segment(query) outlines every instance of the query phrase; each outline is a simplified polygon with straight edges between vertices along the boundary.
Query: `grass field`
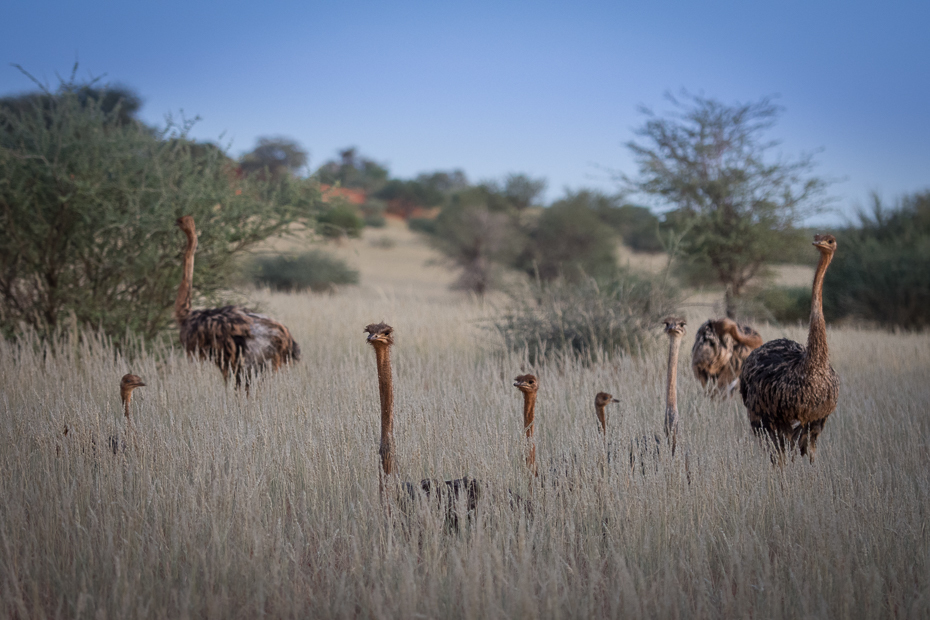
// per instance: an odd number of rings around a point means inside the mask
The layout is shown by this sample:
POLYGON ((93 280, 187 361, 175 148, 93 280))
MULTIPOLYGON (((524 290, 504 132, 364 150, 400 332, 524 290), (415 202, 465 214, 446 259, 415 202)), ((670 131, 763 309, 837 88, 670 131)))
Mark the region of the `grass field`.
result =
MULTIPOLYGON (((588 367, 576 363, 532 369, 517 355, 502 353, 494 334, 483 327, 499 300, 481 301, 445 290, 452 276, 437 266, 421 267, 431 252, 404 231, 384 231, 397 242, 391 249, 361 240, 340 248, 362 272, 362 285, 333 296, 253 293, 254 301, 291 328, 304 353, 301 362, 260 380, 249 399, 224 386, 217 368, 190 362, 175 349, 139 351, 128 360, 92 337, 65 336, 56 347, 0 342, 0 613, 13 617, 173 618, 338 617, 709 617, 929 617, 930 594, 930 336, 847 329, 828 331, 833 363, 842 380, 840 404, 824 430, 815 465, 798 459, 777 470, 751 438, 741 403, 707 400, 691 375, 687 351, 679 366, 680 453, 631 474, 627 458, 631 439, 661 431, 666 354, 661 342, 642 358, 588 367), (476 477, 485 489, 476 518, 449 534, 439 513, 384 513, 378 493, 378 391, 373 354, 361 331, 365 324, 384 320, 395 327, 396 435, 401 479, 476 477), (514 375, 537 371, 541 384, 536 422, 541 479, 531 481, 523 466, 521 395, 512 385, 514 375), (610 460, 596 429, 592 397, 603 389, 620 398, 608 421, 610 460), (136 391, 131 430, 121 414, 117 385, 125 372, 140 374, 149 385, 136 391), (508 491, 532 501, 532 515, 511 508, 508 491), (111 434, 126 446, 115 456, 105 448, 111 434)), ((761 326, 764 337, 805 338, 805 330, 761 326)), ((685 351, 706 308, 691 305, 685 351)))

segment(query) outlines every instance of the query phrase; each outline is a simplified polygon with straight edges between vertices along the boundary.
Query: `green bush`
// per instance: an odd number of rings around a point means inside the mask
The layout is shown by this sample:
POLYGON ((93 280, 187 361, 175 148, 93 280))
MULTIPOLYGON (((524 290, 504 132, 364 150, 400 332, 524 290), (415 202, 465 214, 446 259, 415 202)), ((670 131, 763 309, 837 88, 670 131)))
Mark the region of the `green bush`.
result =
POLYGON ((601 220, 619 234, 625 245, 636 251, 645 252, 661 252, 664 248, 658 233, 659 229, 659 220, 648 208, 626 204, 621 204, 620 197, 608 196, 595 192, 583 191, 578 195, 587 195, 591 209, 596 213, 601 220))
POLYGON ((785 324, 807 323, 810 315, 811 297, 811 287, 774 287, 759 290, 740 299, 737 305, 737 315, 749 317, 757 320, 772 321, 785 324))
POLYGON ((837 233, 838 249, 826 277, 824 292, 825 313, 830 317, 854 317, 888 327, 896 326, 911 329, 922 329, 930 326, 930 191, 902 198, 895 209, 886 209, 876 197, 872 214, 860 213, 860 226, 837 233))
POLYGON ((195 276, 195 293, 215 304, 236 272, 233 256, 285 228, 319 202, 314 186, 289 177, 272 180, 236 176, 236 164, 218 147, 188 139, 189 123, 158 129, 146 126, 128 113, 137 108, 137 99, 101 86, 76 83, 73 78, 53 92, 43 88, 37 93, 0 99, 0 330, 10 337, 26 326, 43 335, 54 331, 64 318, 72 317, 80 324, 121 340, 129 333, 151 338, 171 323, 173 303, 181 276, 180 255, 186 240, 174 223, 180 215, 194 215, 199 233, 195 276))
POLYGON ((436 218, 411 218, 407 220, 408 229, 430 235, 435 235, 437 231, 437 227, 436 218))
POLYGON ((317 217, 316 232, 325 238, 338 239, 345 237, 357 238, 361 236, 361 231, 365 224, 354 208, 346 204, 337 204, 317 217))
POLYGON ((503 338, 507 349, 525 353, 530 363, 570 358, 578 358, 588 362, 595 362, 621 355, 637 355, 652 342, 661 318, 674 312, 678 303, 678 293, 662 282, 645 279, 620 270, 610 279, 600 284, 592 278, 574 282, 558 279, 550 282, 536 281, 528 291, 513 294, 511 309, 493 320, 493 327, 503 338))
POLYGON ((342 260, 320 251, 313 251, 294 256, 282 255, 256 258, 252 261, 249 271, 255 284, 281 291, 296 292, 309 289, 314 292, 331 292, 339 285, 357 284, 359 280, 359 273, 351 268, 342 260))
POLYGON ((558 278, 565 278, 571 281, 582 281, 588 276, 599 278, 613 274, 617 268, 615 254, 615 233, 604 225, 597 212, 591 205, 591 193, 579 192, 568 196, 544 210, 535 225, 530 229, 525 250, 517 260, 517 266, 530 275, 536 275, 544 281, 552 281, 558 278))

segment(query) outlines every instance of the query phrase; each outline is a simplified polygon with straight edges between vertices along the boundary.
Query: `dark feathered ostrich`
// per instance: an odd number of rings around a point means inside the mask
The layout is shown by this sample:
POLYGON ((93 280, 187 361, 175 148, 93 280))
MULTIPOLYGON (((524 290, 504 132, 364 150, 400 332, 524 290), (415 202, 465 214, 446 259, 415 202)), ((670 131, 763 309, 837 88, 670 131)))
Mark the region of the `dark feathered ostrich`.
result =
POLYGON ((187 244, 184 254, 183 275, 175 303, 175 318, 180 330, 180 340, 187 352, 192 355, 196 353, 201 359, 212 359, 222 371, 225 381, 231 373, 235 376, 237 388, 245 381, 247 390, 250 374, 270 365, 275 371, 284 363, 299 360, 299 348, 287 328, 282 324, 264 315, 258 314, 237 306, 198 310, 191 310, 192 284, 195 252, 197 247, 197 238, 194 220, 191 216, 183 216, 177 220, 177 225, 187 236, 187 244))
POLYGON ((762 339, 758 332, 750 326, 737 323, 728 317, 717 320, 711 319, 702 324, 697 331, 692 351, 692 368, 696 378, 714 395, 729 397, 738 386, 740 373, 745 360, 753 350, 762 345, 762 339))
POLYGON ((837 247, 835 238, 831 235, 815 235, 813 244, 821 254, 813 282, 811 310, 807 348, 789 339, 780 339, 768 342, 752 352, 745 362, 740 377, 740 390, 753 430, 758 433, 765 432, 778 452, 778 462, 782 461, 785 449, 792 450, 797 444, 802 455, 809 455, 810 461, 814 461, 817 440, 829 415, 835 410, 839 389, 839 378, 830 364, 822 304, 822 292, 825 273, 837 247))
MULTIPOLYGON (((367 341, 375 350, 379 389, 381 416, 381 436, 379 450, 381 465, 379 476, 379 490, 383 501, 387 498, 386 489, 393 485, 397 471, 393 430, 394 398, 390 350, 394 343, 392 327, 383 322, 366 326, 363 330, 368 334, 367 341)), ((480 492, 477 480, 466 477, 461 479, 440 481, 427 479, 421 480, 418 487, 406 481, 400 486, 404 491, 402 500, 415 500, 421 491, 427 498, 445 507, 447 524, 454 529, 458 527, 457 500, 464 500, 465 508, 470 515, 476 508, 480 492)))

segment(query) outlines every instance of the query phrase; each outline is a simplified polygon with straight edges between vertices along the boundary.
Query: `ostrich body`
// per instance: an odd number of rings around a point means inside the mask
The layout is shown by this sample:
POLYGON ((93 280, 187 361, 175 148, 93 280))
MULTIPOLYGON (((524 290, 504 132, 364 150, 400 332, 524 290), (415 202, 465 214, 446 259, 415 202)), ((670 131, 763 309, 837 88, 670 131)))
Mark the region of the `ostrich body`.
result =
POLYGON ((127 420, 130 420, 130 402, 133 390, 146 385, 139 376, 132 374, 125 374, 120 381, 120 394, 124 407, 124 413, 127 420))
POLYGON ((191 310, 192 286, 194 257, 197 246, 197 234, 192 216, 183 216, 177 220, 177 224, 187 237, 187 245, 184 253, 182 282, 179 287, 175 304, 174 316, 179 327, 181 343, 190 355, 197 354, 201 360, 212 359, 223 373, 224 380, 228 380, 230 373, 235 376, 237 388, 245 381, 247 390, 250 374, 270 365, 276 371, 284 363, 299 360, 299 348, 286 326, 264 315, 255 313, 238 306, 226 306, 219 308, 191 310))
POLYGON ((612 403, 619 403, 620 401, 616 399, 610 394, 604 392, 600 392, 596 395, 594 403, 596 416, 600 424, 600 431, 606 438, 606 406, 612 403))
POLYGON ((696 378, 701 382, 702 387, 708 388, 710 384, 714 396, 730 396, 737 386, 743 363, 752 351, 762 345, 762 339, 759 333, 749 325, 739 324, 728 318, 716 320, 711 319, 702 324, 697 331, 692 351, 692 368, 696 378))
MULTIPOLYGON (((384 501, 386 490, 397 471, 393 426, 394 404, 390 349, 394 343, 392 326, 383 323, 367 325, 364 330, 368 335, 366 340, 375 350, 381 410, 381 435, 379 447, 379 455, 381 463, 379 478, 379 491, 384 501)), ((467 477, 461 479, 438 481, 427 479, 421 480, 418 487, 406 481, 401 485, 407 497, 415 501, 419 492, 424 493, 427 499, 435 499, 440 506, 445 506, 447 524, 453 529, 458 528, 458 517, 455 504, 458 499, 464 499, 466 511, 470 513, 476 509, 480 491, 478 481, 467 477)))
POLYGON ((534 476, 538 476, 538 471, 536 463, 536 449, 534 437, 534 424, 535 406, 538 389, 538 380, 534 375, 530 374, 516 376, 514 385, 523 393, 524 399, 524 408, 523 413, 525 434, 527 443, 526 452, 526 463, 527 467, 534 476))
POLYGON ((685 331, 686 323, 684 319, 671 317, 664 320, 666 334, 669 336, 669 349, 667 379, 665 423, 664 428, 666 437, 670 445, 671 452, 673 456, 676 450, 679 415, 677 405, 677 368, 681 341, 685 331))
POLYGON ((821 254, 813 281, 811 311, 807 347, 788 339, 780 339, 768 342, 754 351, 744 363, 740 378, 740 390, 753 431, 766 433, 782 459, 786 448, 792 451, 796 443, 802 455, 809 455, 810 461, 814 461, 817 440, 829 415, 835 410, 839 389, 839 378, 830 364, 822 304, 822 295, 824 276, 836 249, 836 239, 831 235, 815 235, 813 244, 821 254))

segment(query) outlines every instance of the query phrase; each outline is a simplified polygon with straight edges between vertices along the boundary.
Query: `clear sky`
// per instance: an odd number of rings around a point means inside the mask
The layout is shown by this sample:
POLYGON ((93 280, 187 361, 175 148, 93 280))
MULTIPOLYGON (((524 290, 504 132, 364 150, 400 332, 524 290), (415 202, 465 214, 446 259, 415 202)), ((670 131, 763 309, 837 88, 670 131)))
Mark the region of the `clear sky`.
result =
POLYGON ((97 76, 132 87, 144 98, 143 118, 161 124, 168 113, 202 117, 193 135, 228 145, 233 156, 252 149, 258 136, 283 135, 295 139, 309 151, 314 168, 348 145, 389 166, 393 176, 408 177, 426 171, 462 168, 473 182, 517 171, 549 179, 548 199, 557 198, 565 188, 618 189, 604 170, 636 172, 625 144, 642 121, 639 105, 668 110, 662 94, 684 89, 735 104, 774 94, 785 109, 770 137, 779 139, 785 157, 820 149, 816 173, 841 180, 830 188, 839 212, 827 218, 833 222, 867 204, 873 190, 890 202, 901 194, 930 188, 930 0, 893 1, 669 2, 662 0, 635 2, 241 2, 81 2, 5 0, 0 21, 0 96, 32 89, 30 81, 7 63, 17 63, 51 86, 79 60, 79 76, 97 76))

